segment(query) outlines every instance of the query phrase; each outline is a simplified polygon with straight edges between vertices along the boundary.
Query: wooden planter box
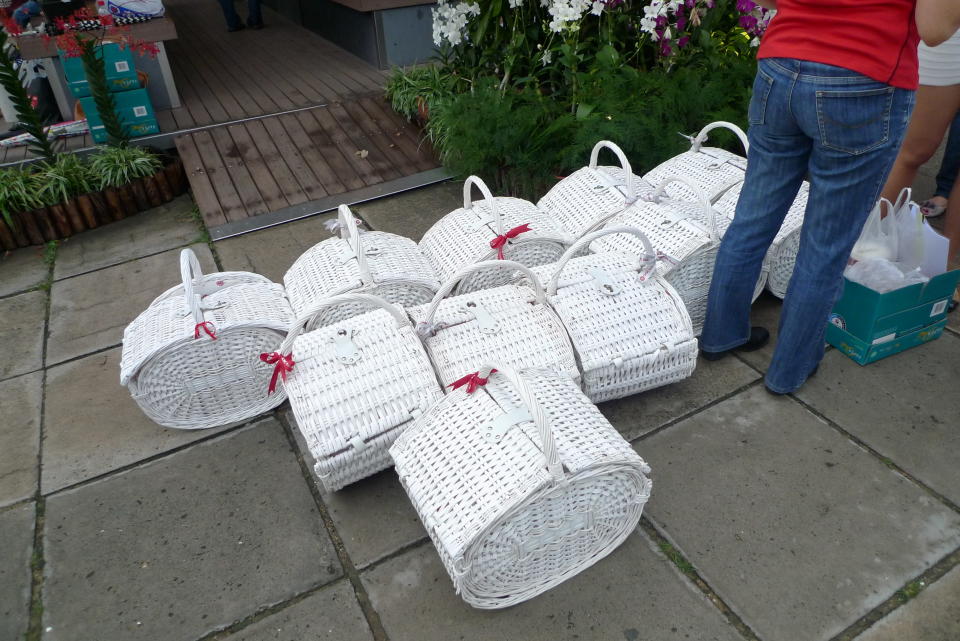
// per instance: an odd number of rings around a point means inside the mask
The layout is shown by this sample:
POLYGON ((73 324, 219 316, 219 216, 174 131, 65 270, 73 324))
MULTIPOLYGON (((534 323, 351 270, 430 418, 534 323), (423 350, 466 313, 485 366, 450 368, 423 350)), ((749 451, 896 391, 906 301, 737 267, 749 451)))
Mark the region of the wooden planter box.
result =
POLYGON ((66 238, 78 233, 120 220, 144 210, 159 206, 170 201, 187 190, 188 184, 180 158, 172 158, 154 175, 139 179, 120 188, 111 188, 78 196, 68 202, 15 214, 13 227, 0 217, 0 249, 9 250, 66 238))

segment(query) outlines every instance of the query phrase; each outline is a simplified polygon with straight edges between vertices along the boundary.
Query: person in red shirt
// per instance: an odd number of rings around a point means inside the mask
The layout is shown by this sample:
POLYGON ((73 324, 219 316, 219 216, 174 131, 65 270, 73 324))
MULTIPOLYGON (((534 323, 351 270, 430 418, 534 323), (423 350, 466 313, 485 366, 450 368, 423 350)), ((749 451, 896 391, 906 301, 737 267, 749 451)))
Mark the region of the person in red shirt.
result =
POLYGON ((795 268, 784 300, 777 343, 765 380, 766 389, 776 395, 796 391, 816 370, 824 353, 824 333, 829 314, 842 289, 842 275, 851 251, 889 173, 905 133, 918 83, 917 46, 921 37, 931 47, 949 38, 960 26, 960 2, 953 0, 759 0, 760 5, 778 10, 761 42, 757 74, 748 114, 750 144, 746 177, 733 220, 720 245, 710 290, 701 347, 703 357, 713 361, 735 350, 757 350, 770 340, 767 329, 750 326, 750 306, 764 257, 805 177, 809 176, 810 190, 795 268))

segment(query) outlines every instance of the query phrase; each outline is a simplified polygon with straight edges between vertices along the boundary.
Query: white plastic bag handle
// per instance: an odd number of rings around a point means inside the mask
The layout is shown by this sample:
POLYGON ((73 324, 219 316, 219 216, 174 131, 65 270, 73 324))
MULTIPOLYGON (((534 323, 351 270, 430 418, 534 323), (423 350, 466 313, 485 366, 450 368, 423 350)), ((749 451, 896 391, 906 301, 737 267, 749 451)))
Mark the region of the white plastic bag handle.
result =
POLYGON ((597 170, 599 152, 605 148, 610 150, 616 155, 620 162, 621 166, 625 173, 625 181, 627 203, 631 204, 637 200, 634 182, 634 177, 630 163, 625 154, 620 147, 611 141, 601 140, 593 148, 590 158, 589 169, 597 170))
POLYGON ((535 275, 530 269, 519 263, 508 260, 483 261, 467 266, 461 270, 445 283, 441 287, 437 292, 428 309, 424 322, 432 325, 437 310, 441 302, 456 286, 462 279, 472 274, 491 268, 508 269, 522 272, 531 282, 534 290, 537 304, 545 304, 545 291, 535 275))
POLYGON ((284 355, 290 355, 294 340, 301 335, 305 327, 321 312, 329 308, 347 304, 365 304, 386 310, 395 318, 398 329, 410 325, 410 320, 403 310, 381 298, 373 295, 360 293, 349 293, 329 297, 315 304, 295 321, 286 337, 277 351, 284 355))
POLYGON ((184 248, 180 254, 180 267, 186 308, 186 312, 194 317, 195 324, 204 323, 203 313, 200 303, 200 296, 195 293, 195 287, 203 276, 202 268, 194 252, 188 248, 184 248))
POLYGON ((654 195, 654 202, 659 204, 660 200, 666 193, 666 186, 672 182, 679 182, 685 185, 695 194, 703 209, 710 223, 709 233, 712 241, 719 242, 719 233, 717 227, 716 216, 716 212, 701 189, 690 181, 680 176, 668 176, 658 186, 654 195))
POLYGON ((556 444, 548 417, 527 383, 519 372, 512 368, 502 368, 490 365, 484 365, 477 374, 480 378, 489 380, 490 376, 502 376, 513 384, 530 413, 532 419, 538 430, 546 467, 555 481, 563 481, 564 475, 556 444), (494 368, 497 372, 491 372, 494 368))
POLYGON ((584 235, 571 246, 557 262, 557 268, 549 282, 547 289, 547 295, 551 297, 555 295, 558 287, 559 279, 564 268, 570 259, 582 248, 590 244, 593 240, 606 235, 622 233, 637 236, 642 242, 644 249, 644 254, 638 257, 638 267, 645 278, 656 266, 656 254, 648 237, 638 228, 623 225, 601 229, 584 235))
POLYGON ((738 137, 744 148, 745 155, 749 154, 749 144, 747 135, 742 129, 735 124, 725 121, 716 121, 705 126, 692 141, 692 151, 699 152, 704 142, 708 141, 708 133, 713 130, 719 128, 725 128, 733 132, 738 137))
POLYGON ((504 231, 503 217, 490 190, 483 180, 477 176, 471 175, 465 180, 463 189, 464 203, 464 209, 470 210, 473 208, 472 191, 472 187, 476 186, 480 191, 484 197, 484 199, 488 201, 497 221, 497 235, 503 235, 504 231))

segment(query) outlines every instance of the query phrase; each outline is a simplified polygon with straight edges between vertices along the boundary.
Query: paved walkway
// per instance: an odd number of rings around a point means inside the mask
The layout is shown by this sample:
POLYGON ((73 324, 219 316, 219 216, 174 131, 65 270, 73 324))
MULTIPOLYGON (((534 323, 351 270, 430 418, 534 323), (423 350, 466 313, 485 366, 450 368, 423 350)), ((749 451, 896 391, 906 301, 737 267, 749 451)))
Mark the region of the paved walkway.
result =
MULTIPOLYGON (((118 383, 121 331, 158 293, 177 282, 177 248, 192 245, 206 269, 255 269, 276 280, 302 251, 328 236, 319 217, 208 245, 185 197, 167 207, 77 236, 51 252, 24 249, 0 260, 0 638, 63 641, 333 640, 466 641, 586 640, 955 641, 960 637, 960 318, 940 340, 863 368, 830 351, 818 375, 795 396, 774 398, 763 392, 761 378, 771 350, 699 365, 692 379, 602 407, 603 411, 653 467, 654 491, 640 528, 623 546, 595 567, 531 602, 498 613, 473 610, 460 601, 392 472, 386 472, 329 497, 319 496, 287 405, 248 424, 198 432, 162 429, 145 418, 118 383)), ((357 207, 355 211, 374 228, 418 236, 461 199, 459 184, 444 184, 357 207)), ((780 302, 764 297, 757 303, 756 318, 775 328, 780 302)))

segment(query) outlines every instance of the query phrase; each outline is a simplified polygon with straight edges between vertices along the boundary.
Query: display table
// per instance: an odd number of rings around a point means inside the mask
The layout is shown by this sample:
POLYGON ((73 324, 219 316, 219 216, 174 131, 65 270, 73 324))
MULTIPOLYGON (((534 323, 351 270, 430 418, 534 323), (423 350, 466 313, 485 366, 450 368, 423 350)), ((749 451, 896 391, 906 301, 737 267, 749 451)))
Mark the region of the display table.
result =
MULTIPOLYGON (((155 81, 149 82, 147 88, 155 110, 180 107, 180 100, 163 42, 177 39, 177 33, 174 21, 167 17, 162 17, 145 22, 131 25, 124 28, 125 34, 134 41, 155 43, 159 49, 155 59, 144 56, 135 57, 135 67, 155 81)), ((24 60, 41 60, 46 71, 58 107, 64 120, 73 120, 75 99, 67 89, 64 73, 59 59, 55 40, 49 40, 38 34, 25 34, 13 38, 24 60)))

